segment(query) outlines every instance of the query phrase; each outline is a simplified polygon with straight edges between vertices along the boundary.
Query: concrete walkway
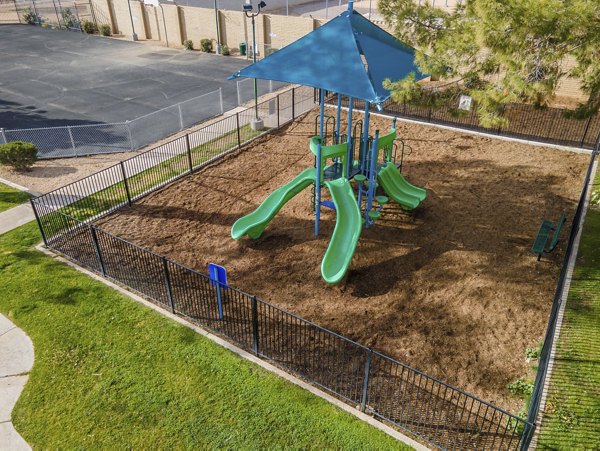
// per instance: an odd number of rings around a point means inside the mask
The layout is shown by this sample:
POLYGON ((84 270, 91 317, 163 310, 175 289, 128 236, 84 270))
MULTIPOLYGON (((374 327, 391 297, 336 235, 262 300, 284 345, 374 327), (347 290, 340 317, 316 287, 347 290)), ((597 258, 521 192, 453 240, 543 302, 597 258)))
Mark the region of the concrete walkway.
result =
MULTIPOLYGON (((14 428, 11 419, 11 413, 28 379, 28 374, 33 366, 34 356, 33 344, 27 335, 7 318, 0 314, 0 451, 8 451, 31 450, 29 446, 14 428)), ((0 213, 0 235, 35 219, 30 203, 25 203, 0 213)))
POLYGON ((11 419, 11 412, 28 379, 28 374, 33 365, 34 357, 33 344, 27 335, 4 316, 0 314, 0 451, 9 450, 14 451, 31 449, 14 428, 11 419))
POLYGON ((29 202, 23 204, 0 213, 0 235, 29 222, 35 219, 35 217, 29 202))

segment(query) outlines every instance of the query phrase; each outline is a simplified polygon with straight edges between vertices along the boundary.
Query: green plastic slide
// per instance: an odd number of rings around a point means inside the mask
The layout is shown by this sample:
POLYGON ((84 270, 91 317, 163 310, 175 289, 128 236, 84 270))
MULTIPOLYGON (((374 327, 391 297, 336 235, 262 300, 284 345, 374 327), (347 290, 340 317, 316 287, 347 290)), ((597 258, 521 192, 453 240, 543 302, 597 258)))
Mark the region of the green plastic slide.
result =
POLYGON ((232 238, 236 240, 247 234, 250 238, 255 239, 259 238, 272 219, 287 202, 311 184, 315 182, 316 172, 315 168, 308 168, 303 171, 291 181, 271 193, 261 204, 255 211, 237 220, 233 225, 231 233, 232 238))
POLYGON ((426 198, 426 190, 411 184, 404 178, 393 163, 389 163, 378 173, 378 180, 385 192, 405 210, 412 210, 418 206, 420 202, 426 198))
POLYGON ((361 214, 350 183, 344 177, 336 180, 325 182, 326 187, 329 189, 336 211, 336 224, 328 247, 321 264, 321 271, 323 279, 330 284, 337 284, 342 280, 346 273, 356 248, 362 227, 361 214))

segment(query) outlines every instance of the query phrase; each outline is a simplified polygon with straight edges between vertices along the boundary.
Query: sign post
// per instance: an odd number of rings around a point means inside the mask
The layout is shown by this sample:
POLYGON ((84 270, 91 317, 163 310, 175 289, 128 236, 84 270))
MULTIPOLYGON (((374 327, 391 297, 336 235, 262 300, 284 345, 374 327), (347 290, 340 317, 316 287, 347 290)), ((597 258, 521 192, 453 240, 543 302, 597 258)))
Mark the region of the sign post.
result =
POLYGON ((219 320, 223 320, 223 309, 221 287, 227 287, 227 276, 226 269, 219 265, 213 263, 209 263, 208 268, 210 280, 211 285, 216 286, 219 320))

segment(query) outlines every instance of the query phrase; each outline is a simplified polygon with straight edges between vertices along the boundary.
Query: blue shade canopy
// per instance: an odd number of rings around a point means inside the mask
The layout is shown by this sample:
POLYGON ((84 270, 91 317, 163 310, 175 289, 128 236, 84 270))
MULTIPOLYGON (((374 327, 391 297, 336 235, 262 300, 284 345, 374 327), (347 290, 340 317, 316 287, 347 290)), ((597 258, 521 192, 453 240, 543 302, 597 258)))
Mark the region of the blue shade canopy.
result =
POLYGON ((425 77, 414 64, 414 49, 407 46, 385 31, 377 26, 355 11, 345 11, 334 19, 284 48, 257 62, 233 74, 230 79, 241 77, 274 80, 320 88, 378 104, 389 98, 391 93, 383 87, 383 81, 387 78, 393 81, 401 80, 413 71, 417 80, 425 77))

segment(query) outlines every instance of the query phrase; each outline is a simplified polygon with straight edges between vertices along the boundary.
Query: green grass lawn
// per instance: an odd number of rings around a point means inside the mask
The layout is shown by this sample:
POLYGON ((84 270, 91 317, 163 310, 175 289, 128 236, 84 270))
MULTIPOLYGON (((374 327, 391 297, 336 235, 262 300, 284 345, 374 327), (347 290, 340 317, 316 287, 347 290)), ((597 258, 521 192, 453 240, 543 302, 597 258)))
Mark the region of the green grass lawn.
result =
POLYGON ((30 223, 0 237, 0 311, 8 316, 31 337, 35 348, 35 363, 28 383, 13 413, 14 426, 34 448, 52 449, 95 448, 200 448, 255 449, 259 448, 294 449, 403 449, 402 444, 319 398, 248 362, 173 321, 34 249, 40 238, 35 224, 30 223))
POLYGON ((31 196, 27 193, 13 188, 1 183, 0 184, 0 212, 1 212, 28 201, 31 196))
MULTIPOLYGON (((586 217, 575 270, 566 305, 564 319, 557 347, 557 353, 541 430, 539 449, 570 449, 585 450, 600 449, 600 207, 596 205, 589 209, 586 217)), ((596 187, 600 182, 600 176, 595 179, 596 187)))

